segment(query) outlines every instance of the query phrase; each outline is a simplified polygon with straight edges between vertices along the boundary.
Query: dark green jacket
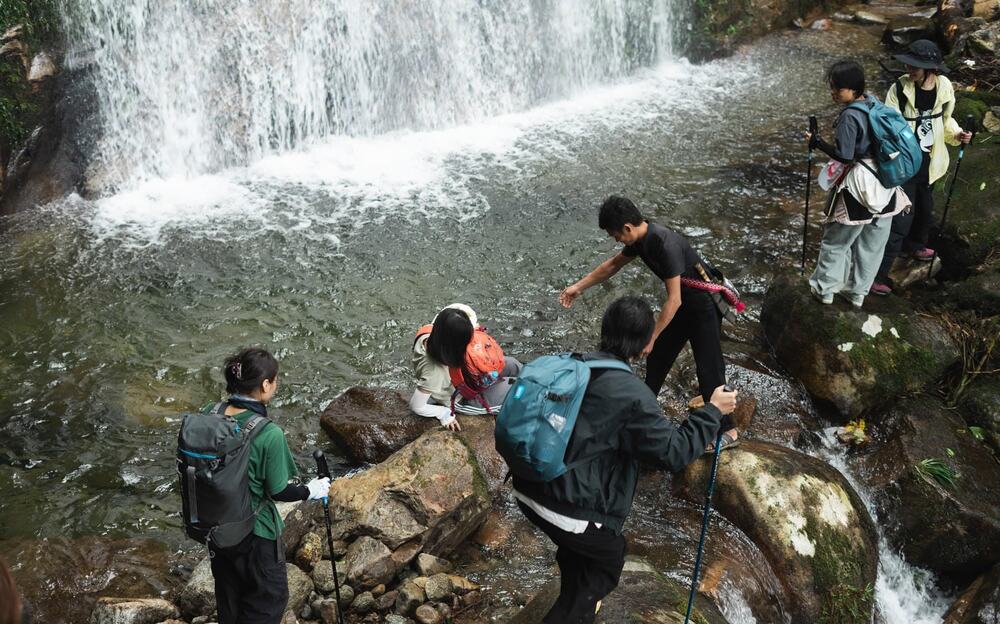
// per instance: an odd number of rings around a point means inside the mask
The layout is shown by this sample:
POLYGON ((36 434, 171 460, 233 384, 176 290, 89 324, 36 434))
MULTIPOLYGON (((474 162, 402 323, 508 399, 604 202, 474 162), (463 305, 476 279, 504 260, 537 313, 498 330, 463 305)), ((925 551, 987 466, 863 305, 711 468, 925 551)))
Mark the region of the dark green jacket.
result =
MULTIPOLYGON (((632 373, 610 369, 594 369, 564 459, 567 465, 585 458, 592 458, 550 482, 536 483, 514 477, 513 484, 518 491, 551 510, 569 517, 597 522, 620 533, 632 505, 640 463, 676 472, 701 455, 707 445, 714 441, 722 415, 712 404, 693 411, 681 425, 675 425, 665 417, 651 390, 632 373)), ((591 353, 583 356, 583 360, 615 358, 609 353, 591 353)))

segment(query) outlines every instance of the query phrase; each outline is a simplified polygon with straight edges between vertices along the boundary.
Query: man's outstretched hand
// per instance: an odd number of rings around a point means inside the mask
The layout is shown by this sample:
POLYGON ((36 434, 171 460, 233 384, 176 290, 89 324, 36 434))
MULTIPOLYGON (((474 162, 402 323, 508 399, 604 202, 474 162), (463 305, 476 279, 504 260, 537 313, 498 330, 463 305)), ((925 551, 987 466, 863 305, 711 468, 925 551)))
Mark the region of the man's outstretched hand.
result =
POLYGON ((558 299, 563 307, 567 308, 571 307, 574 302, 581 292, 575 285, 568 287, 561 292, 558 299))

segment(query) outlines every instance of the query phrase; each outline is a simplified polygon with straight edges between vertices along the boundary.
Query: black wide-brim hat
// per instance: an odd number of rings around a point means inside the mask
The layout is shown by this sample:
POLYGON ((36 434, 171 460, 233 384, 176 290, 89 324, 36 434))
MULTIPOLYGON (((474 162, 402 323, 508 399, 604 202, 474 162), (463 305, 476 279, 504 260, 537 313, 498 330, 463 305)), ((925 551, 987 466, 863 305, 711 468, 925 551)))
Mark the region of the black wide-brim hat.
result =
POLYGON ((948 67, 944 64, 940 50, 934 42, 924 39, 912 42, 905 53, 894 55, 896 60, 906 65, 923 69, 933 70, 939 73, 947 73, 948 67))

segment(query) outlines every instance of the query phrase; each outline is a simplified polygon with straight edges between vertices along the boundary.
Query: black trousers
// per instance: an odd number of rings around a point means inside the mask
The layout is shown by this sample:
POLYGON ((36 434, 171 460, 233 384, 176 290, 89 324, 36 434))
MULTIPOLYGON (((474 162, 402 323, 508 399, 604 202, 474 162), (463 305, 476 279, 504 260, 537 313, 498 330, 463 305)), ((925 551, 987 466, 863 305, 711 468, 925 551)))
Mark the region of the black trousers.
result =
POLYGON ((930 155, 924 152, 919 172, 902 187, 912 204, 909 214, 898 214, 893 217, 889 239, 887 241, 882 261, 876 276, 877 281, 885 283, 894 261, 902 252, 915 252, 927 246, 930 228, 933 220, 933 187, 929 183, 929 173, 930 155))
POLYGON ((699 390, 705 402, 709 402, 715 388, 725 383, 725 367, 721 347, 721 315, 709 293, 688 288, 681 288, 682 304, 670 323, 658 337, 650 354, 647 359, 645 384, 657 395, 677 357, 686 343, 690 342, 695 361, 699 390))
POLYGON ((596 604, 617 587, 624 564, 626 548, 624 537, 607 528, 596 528, 592 522, 584 533, 576 534, 564 531, 544 520, 526 505, 518 501, 519 506, 528 519, 546 534, 557 547, 556 558, 560 571, 560 593, 555 603, 543 619, 544 624, 589 624, 595 621, 596 604))
POLYGON ((279 624, 283 616, 288 599, 287 574, 283 548, 280 541, 268 540, 252 533, 238 545, 228 549, 212 550, 211 567, 214 578, 219 624, 279 624))

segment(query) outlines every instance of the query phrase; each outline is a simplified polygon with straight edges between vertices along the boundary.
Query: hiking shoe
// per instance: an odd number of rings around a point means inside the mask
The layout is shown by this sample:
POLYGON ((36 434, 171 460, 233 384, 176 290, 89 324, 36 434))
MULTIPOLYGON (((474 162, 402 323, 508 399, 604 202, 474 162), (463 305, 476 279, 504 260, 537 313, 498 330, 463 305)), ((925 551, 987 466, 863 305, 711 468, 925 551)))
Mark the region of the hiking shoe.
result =
POLYGON ((828 305, 833 303, 833 295, 831 294, 824 295, 819 293, 816 289, 810 286, 810 290, 814 298, 816 298, 820 303, 828 305))
POLYGON ((922 261, 931 261, 935 255, 935 251, 930 248, 925 247, 921 249, 916 251, 911 254, 913 258, 922 261))
MULTIPOLYGON (((723 433, 722 435, 720 452, 729 449, 739 446, 740 440, 735 434, 734 429, 723 433)), ((715 446, 714 442, 705 447, 705 453, 715 453, 715 446)))
POLYGON ((836 295, 838 297, 849 303, 853 308, 857 309, 861 309, 863 302, 864 297, 856 295, 843 292, 837 292, 836 295))
POLYGON ((870 294, 881 296, 886 296, 891 295, 893 291, 891 287, 887 284, 880 282, 875 282, 871 287, 869 293, 870 294))

